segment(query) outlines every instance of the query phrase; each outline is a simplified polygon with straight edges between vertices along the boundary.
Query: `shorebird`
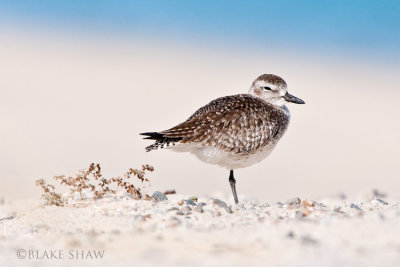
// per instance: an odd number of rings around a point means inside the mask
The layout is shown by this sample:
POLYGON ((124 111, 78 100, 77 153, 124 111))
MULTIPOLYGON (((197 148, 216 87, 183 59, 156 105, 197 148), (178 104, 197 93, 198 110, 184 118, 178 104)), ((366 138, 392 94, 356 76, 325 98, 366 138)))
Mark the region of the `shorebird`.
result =
POLYGON ((235 203, 238 203, 236 188, 236 181, 234 177, 234 169, 248 167, 263 160, 268 156, 287 129, 291 115, 285 104, 289 102, 303 105, 304 101, 288 93, 286 82, 278 76, 271 74, 263 74, 253 82, 247 94, 240 94, 218 98, 199 109, 184 122, 167 130, 156 132, 149 132, 141 133, 147 139, 156 140, 153 144, 146 147, 146 152, 162 148, 168 148, 178 152, 190 152, 197 156, 201 161, 211 164, 215 164, 230 169, 229 180, 235 203))

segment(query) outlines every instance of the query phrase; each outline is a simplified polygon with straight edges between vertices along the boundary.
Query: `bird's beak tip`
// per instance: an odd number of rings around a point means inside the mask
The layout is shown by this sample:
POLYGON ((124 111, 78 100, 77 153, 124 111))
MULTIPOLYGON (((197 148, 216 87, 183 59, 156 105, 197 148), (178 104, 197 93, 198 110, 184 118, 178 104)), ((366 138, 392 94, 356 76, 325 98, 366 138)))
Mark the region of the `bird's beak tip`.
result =
POLYGON ((304 102, 303 100, 292 95, 288 93, 287 93, 282 97, 288 102, 289 102, 297 104, 305 104, 305 100, 304 102))

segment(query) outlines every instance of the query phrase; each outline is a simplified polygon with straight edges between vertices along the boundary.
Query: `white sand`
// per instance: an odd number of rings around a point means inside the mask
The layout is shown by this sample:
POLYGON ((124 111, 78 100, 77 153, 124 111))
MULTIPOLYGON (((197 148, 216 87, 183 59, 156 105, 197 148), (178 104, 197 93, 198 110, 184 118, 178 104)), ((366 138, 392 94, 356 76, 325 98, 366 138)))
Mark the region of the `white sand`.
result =
POLYGON ((59 264, 66 266, 75 265, 93 266, 97 265, 142 266, 268 266, 400 266, 400 202, 389 197, 381 197, 384 201, 377 200, 370 193, 352 198, 343 199, 339 198, 321 199, 313 203, 314 207, 309 207, 304 204, 259 203, 242 198, 243 204, 231 207, 231 199, 220 198, 228 203, 228 209, 218 206, 212 198, 199 198, 195 206, 186 203, 179 206, 178 202, 189 197, 182 195, 168 195, 168 200, 159 202, 151 201, 137 201, 124 196, 99 200, 95 202, 77 202, 75 207, 71 206, 67 207, 43 206, 39 201, 11 201, 6 199, 0 206, 0 266, 41 266, 59 264), (39 259, 19 259, 16 254, 18 249, 38 251, 34 257, 39 259), (70 259, 70 252, 76 257, 76 251, 83 251, 87 259, 70 259), (57 259, 50 255, 51 250, 63 251, 62 259, 57 259), (105 253, 102 259, 93 259, 93 250, 105 253), (205 203, 202 214, 197 209, 201 202, 205 203), (233 213, 228 213, 230 206, 233 213))

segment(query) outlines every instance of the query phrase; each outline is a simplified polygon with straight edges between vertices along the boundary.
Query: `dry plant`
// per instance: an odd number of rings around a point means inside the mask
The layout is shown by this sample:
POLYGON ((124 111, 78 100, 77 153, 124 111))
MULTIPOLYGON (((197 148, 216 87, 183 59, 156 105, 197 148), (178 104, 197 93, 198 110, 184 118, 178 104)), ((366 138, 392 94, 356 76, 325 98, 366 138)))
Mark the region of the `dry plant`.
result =
POLYGON ((43 179, 38 179, 40 180, 36 180, 36 185, 41 187, 44 192, 42 195, 42 198, 46 200, 46 204, 49 205, 64 206, 64 201, 61 195, 55 192, 55 186, 50 184, 47 184, 45 180, 43 179))
MULTIPOLYGON (((133 199, 144 199, 148 200, 152 198, 148 195, 141 192, 146 186, 150 186, 150 182, 148 178, 145 177, 146 171, 152 172, 155 169, 149 165, 142 165, 141 169, 134 169, 130 168, 123 176, 114 177, 107 179, 101 173, 101 169, 100 164, 91 163, 87 170, 82 170, 74 177, 67 177, 64 175, 52 177, 56 180, 60 182, 60 185, 65 186, 70 190, 69 195, 71 199, 74 197, 75 193, 79 193, 82 200, 83 198, 82 193, 88 190, 93 193, 93 197, 95 200, 103 197, 107 194, 116 194, 117 188, 121 188, 127 192, 133 199), (135 178, 141 182, 141 187, 135 186, 133 182, 135 178)), ((46 201, 47 205, 65 206, 68 202, 68 198, 63 198, 62 194, 55 192, 55 186, 46 182, 43 178, 36 181, 36 185, 40 186, 44 192, 42 196, 46 201)))

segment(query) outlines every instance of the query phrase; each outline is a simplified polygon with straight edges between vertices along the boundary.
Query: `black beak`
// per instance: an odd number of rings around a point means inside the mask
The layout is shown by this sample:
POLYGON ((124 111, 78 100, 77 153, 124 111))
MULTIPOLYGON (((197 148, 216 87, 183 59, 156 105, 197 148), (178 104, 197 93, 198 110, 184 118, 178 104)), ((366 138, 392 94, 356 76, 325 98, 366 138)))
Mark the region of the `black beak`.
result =
POLYGON ((305 104, 305 102, 299 98, 296 97, 288 93, 287 93, 282 97, 288 102, 299 104, 305 104))

